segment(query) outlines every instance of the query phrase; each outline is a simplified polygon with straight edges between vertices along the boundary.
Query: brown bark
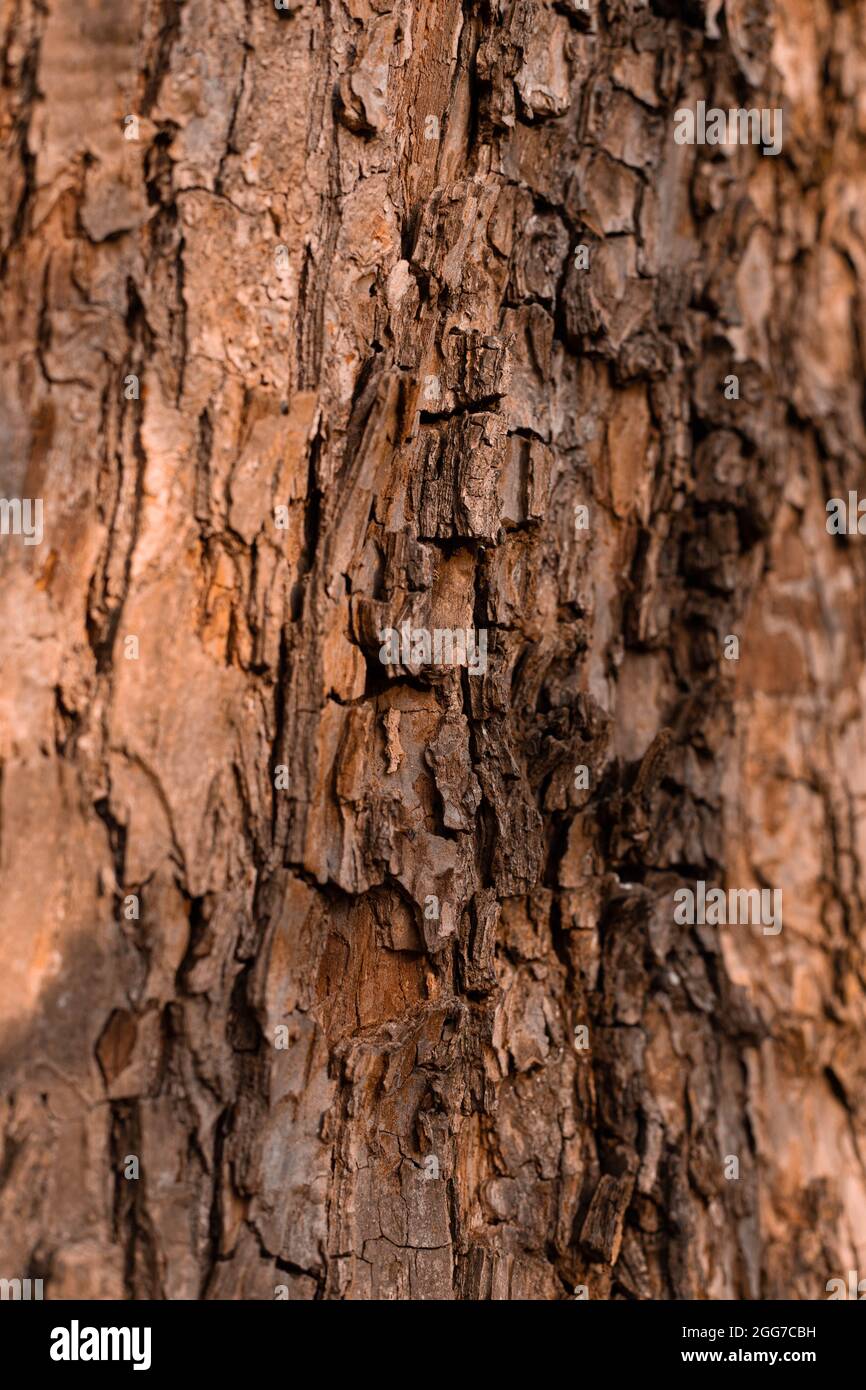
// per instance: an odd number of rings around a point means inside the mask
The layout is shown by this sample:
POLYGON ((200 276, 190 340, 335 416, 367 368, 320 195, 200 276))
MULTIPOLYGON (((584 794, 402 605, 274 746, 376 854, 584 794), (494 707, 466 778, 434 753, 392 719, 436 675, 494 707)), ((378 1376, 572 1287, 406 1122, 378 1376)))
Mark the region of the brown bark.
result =
POLYGON ((824 1298, 826 1281, 866 1262, 863 900, 866 774, 861 548, 826 533, 825 502, 862 481, 866 260, 866 6, 809 0, 589 0, 297 0, 278 12, 271 0, 2 0, 2 495, 44 500, 44 541, 0 537, 3 600, 0 1275, 44 1277, 46 1297, 378 1299, 824 1298), (675 144, 674 110, 697 104, 784 109, 784 152, 675 144), (783 890, 784 929, 677 925, 672 894, 696 882, 783 890), (487 668, 381 662, 381 632, 411 627, 487 632, 487 668))

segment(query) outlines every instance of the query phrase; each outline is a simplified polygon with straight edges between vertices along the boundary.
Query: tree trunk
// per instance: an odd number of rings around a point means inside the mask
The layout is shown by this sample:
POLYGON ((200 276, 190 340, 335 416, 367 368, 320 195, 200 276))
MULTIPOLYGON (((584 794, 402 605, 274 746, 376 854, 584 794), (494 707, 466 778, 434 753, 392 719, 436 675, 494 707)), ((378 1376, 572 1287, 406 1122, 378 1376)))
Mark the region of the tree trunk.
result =
POLYGON ((290 0, 4 0, 2 495, 44 503, 44 534, 1 536, 3 621, 0 1275, 43 1277, 46 1298, 537 1299, 825 1298, 826 1280, 866 1262, 864 864, 863 541, 827 534, 825 503, 861 482, 864 448, 866 31, 863 6, 753 0, 290 0), (784 110, 784 149, 676 143, 675 111, 707 107, 784 110), (783 892, 783 923, 683 924, 676 904, 698 885, 783 892))

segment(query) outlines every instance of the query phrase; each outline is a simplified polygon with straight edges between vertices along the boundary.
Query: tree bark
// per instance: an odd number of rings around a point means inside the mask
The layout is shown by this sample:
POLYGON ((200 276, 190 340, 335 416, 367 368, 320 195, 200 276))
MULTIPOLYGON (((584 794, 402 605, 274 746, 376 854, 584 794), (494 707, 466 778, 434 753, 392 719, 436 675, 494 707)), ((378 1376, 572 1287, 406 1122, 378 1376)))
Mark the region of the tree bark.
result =
POLYGON ((43 542, 0 536, 3 612, 0 1275, 43 1277, 46 1297, 110 1299, 810 1299, 866 1260, 863 866, 866 861, 862 541, 827 534, 825 503, 863 480, 866 319, 866 10, 807 0, 367 0, 92 0, 4 0, 1 239, 4 280, 0 483, 4 497, 44 500, 43 542), (675 111, 697 105, 784 110, 784 150, 675 143, 675 111), (674 894, 698 884, 783 892, 784 929, 677 923, 674 894), (382 652, 404 628, 487 640, 483 666, 382 652))

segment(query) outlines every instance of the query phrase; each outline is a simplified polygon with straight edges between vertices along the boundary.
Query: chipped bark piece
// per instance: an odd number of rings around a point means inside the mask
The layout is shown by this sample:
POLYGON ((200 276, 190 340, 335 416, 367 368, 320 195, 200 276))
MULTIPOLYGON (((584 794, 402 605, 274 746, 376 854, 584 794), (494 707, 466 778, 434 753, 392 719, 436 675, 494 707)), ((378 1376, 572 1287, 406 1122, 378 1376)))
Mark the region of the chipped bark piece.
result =
POLYGON ((411 26, 403 24, 399 10, 374 19, 362 31, 360 44, 353 67, 340 80, 339 88, 341 117, 349 129, 356 133, 373 134, 382 130, 389 117, 388 91, 392 64, 396 66, 405 61, 411 53, 411 26))
POLYGON ((626 1228, 623 1235, 622 1247, 616 1263, 615 1274, 617 1282, 636 1299, 650 1299, 652 1286, 648 1262, 644 1257, 638 1235, 631 1228, 626 1228))
POLYGON ((437 789, 441 797, 444 811, 444 825, 451 830, 467 831, 472 829, 476 812, 481 800, 481 791, 473 774, 467 743, 467 726, 463 716, 444 720, 435 739, 426 750, 426 761, 433 771, 437 789))
POLYGON ((445 394, 438 408, 447 411, 472 405, 477 408, 480 404, 506 394, 510 383, 509 343, 496 335, 473 332, 462 334, 453 328, 443 342, 444 365, 443 380, 445 394))
POLYGON ((461 925, 462 975, 465 989, 470 992, 488 994, 497 987, 495 964, 497 933, 501 909, 499 902, 490 891, 483 890, 475 896, 461 925))
POLYGON ((404 755, 399 736, 400 716, 399 710, 392 707, 386 711, 383 720, 386 732, 386 753, 388 760, 388 765, 386 770, 389 774, 395 772, 399 767, 404 755))
POLYGON ((581 1231, 580 1240, 592 1257, 613 1265, 618 1259, 622 1242, 624 1217, 629 1205, 634 1185, 634 1177, 617 1178, 605 1173, 594 1191, 581 1231))
POLYGON ((506 425, 502 415, 482 412, 458 417, 447 422, 444 428, 427 429, 420 436, 417 462, 410 488, 410 499, 417 515, 420 534, 426 539, 460 536, 494 540, 500 521, 497 483, 507 450, 506 425))
POLYGON ((568 48, 569 27, 566 19, 540 4, 534 4, 527 28, 527 41, 524 51, 523 61, 516 74, 515 83, 528 119, 543 119, 564 114, 572 98, 569 79, 568 48))

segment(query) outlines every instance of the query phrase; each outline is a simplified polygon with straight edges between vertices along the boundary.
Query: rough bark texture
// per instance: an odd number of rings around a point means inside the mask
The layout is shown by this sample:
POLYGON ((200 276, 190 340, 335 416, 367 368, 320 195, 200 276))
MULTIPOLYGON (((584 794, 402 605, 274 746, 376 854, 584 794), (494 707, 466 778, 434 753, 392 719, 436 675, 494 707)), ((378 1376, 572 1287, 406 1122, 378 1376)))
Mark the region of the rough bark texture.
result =
POLYGON ((866 5, 806 0, 436 0, 100 0, 2 0, 2 494, 45 499, 44 543, 0 537, 3 667, 0 1276, 44 1276, 46 1297, 361 1299, 685 1298, 825 1297, 826 1279, 866 1265, 864 924, 866 745, 862 542, 827 535, 824 502, 863 481, 866 311, 866 5), (784 108, 784 152, 676 145, 672 113, 694 103, 784 108), (784 890, 784 931, 675 925, 671 895, 696 881, 784 890), (488 631, 488 669, 382 665, 379 631, 401 625, 488 631))

